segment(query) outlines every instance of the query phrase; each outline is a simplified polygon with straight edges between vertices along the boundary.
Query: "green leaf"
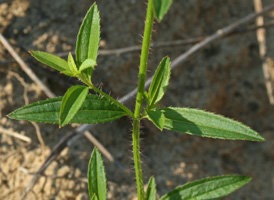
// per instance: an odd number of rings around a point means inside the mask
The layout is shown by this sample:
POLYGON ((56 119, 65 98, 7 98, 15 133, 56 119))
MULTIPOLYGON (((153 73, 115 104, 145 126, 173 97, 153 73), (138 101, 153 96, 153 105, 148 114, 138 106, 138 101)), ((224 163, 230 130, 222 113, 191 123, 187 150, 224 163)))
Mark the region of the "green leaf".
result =
POLYGON ((94 196, 94 193, 98 198, 98 200, 106 200, 106 193, 107 195, 106 188, 106 180, 105 171, 102 158, 100 153, 95 147, 94 149, 91 156, 88 167, 88 185, 89 195, 90 197, 94 196))
POLYGON ((165 127, 165 122, 166 116, 165 118, 165 113, 160 110, 147 110, 148 118, 148 119, 154 123, 154 125, 162 131, 165 127))
POLYGON ((62 100, 61 109, 60 107, 59 124, 60 126, 64 126, 68 124, 74 117, 81 107, 85 100, 88 93, 89 88, 85 86, 76 85, 69 88, 65 94, 62 100))
POLYGON ((80 72, 86 69, 91 68, 94 70, 94 65, 95 67, 96 63, 93 59, 86 59, 81 65, 79 69, 80 72))
POLYGON ((91 198, 90 196, 90 200, 98 200, 98 198, 95 193, 91 198))
POLYGON ((90 8, 87 13, 83 21, 81 26, 77 37, 76 48, 76 61, 78 66, 79 66, 87 59, 91 59, 96 61, 96 60, 98 53, 99 44, 100 38, 100 18, 98 9, 96 3, 94 3, 90 8))
POLYGON ((68 62, 63 59, 59 57, 52 54, 40 51, 32 51, 30 52, 33 57, 40 62, 58 71, 63 72, 67 70, 68 68, 68 62))
POLYGON ((170 76, 170 69, 171 71, 170 64, 170 60, 168 57, 164 57, 166 58, 163 58, 158 67, 156 71, 151 84, 149 88, 148 94, 149 102, 149 106, 152 106, 160 101, 164 94, 168 85, 169 80, 170 76))
POLYGON ((172 0, 154 0, 154 10, 155 16, 158 21, 161 21, 169 9, 172 3, 172 0))
POLYGON ((77 74, 78 70, 72 55, 70 52, 68 55, 68 64, 69 70, 73 73, 77 74))
POLYGON ((241 123, 222 116, 207 112, 196 109, 186 108, 176 108, 170 107, 166 108, 147 111, 149 121, 150 120, 160 129, 164 128, 165 129, 195 135, 206 137, 224 139, 241 140, 260 141, 264 141, 264 138, 259 135, 258 133, 246 126, 241 123))
POLYGON ((246 184, 251 181, 250 177, 234 175, 228 175, 224 176, 219 176, 207 178, 192 182, 186 184, 178 187, 177 188, 161 197, 160 200, 197 200, 214 199, 226 196, 234 191, 238 189, 246 184))
MULTIPOLYGON (((107 99, 98 95, 94 95, 88 94, 82 106, 74 117, 69 123, 90 124, 103 123, 112 121, 120 118, 123 116, 127 116, 127 113, 107 99)), ((8 117, 19 120, 26 120, 30 121, 46 123, 57 124, 59 123, 59 114, 61 106, 62 98, 64 97, 56 97, 58 98, 53 98, 30 104, 20 108, 9 114, 8 117)))
POLYGON ((149 179, 148 186, 146 194, 145 200, 156 200, 156 193, 157 195, 156 189, 156 185, 154 177, 152 177, 149 179))

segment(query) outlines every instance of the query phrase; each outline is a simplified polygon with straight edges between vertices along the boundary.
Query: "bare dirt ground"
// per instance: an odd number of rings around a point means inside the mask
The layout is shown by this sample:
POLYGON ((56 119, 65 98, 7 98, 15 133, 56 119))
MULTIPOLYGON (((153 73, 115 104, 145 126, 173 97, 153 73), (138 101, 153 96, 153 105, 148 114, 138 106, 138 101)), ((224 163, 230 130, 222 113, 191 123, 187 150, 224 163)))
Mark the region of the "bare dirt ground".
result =
MULTIPOLYGON (((241 121, 261 133, 267 142, 259 143, 240 141, 227 141, 208 139, 168 132, 161 133, 153 128, 149 122, 144 122, 142 130, 142 153, 146 182, 150 176, 155 175, 159 196, 180 184, 208 176, 234 173, 252 176, 254 181, 225 199, 231 199, 274 200, 274 107, 268 103, 255 32, 252 31, 222 39, 202 50, 172 72, 171 83, 162 105, 169 105, 201 108, 241 121)), ((35 125, 28 122, 11 120, 5 115, 26 104, 46 98, 45 94, 21 69, 0 43, 0 199, 15 200, 19 199, 30 180, 50 153, 52 148, 72 127, 68 126, 61 129, 54 125, 38 124, 45 146, 37 136, 39 131, 35 125), (16 132, 32 140, 27 142, 7 134, 16 132)), ((49 0, 45 1, 31 0, 0 0, 0 31, 43 82, 57 95, 62 95, 68 87, 78 81, 56 73, 34 61, 28 54, 28 50, 37 49, 57 54, 74 50, 76 35, 82 19, 92 2, 87 0, 49 0)), ((155 24, 154 43, 208 35, 254 11, 252 1, 245 0, 241 1, 234 0, 228 1, 213 0, 207 1, 198 0, 192 1, 176 0, 162 24, 155 24)), ((52 163, 28 195, 26 199, 88 199, 87 193, 86 174, 88 161, 93 145, 81 136, 52 163)), ((105 160, 108 183, 108 199, 136 199, 135 184, 131 151, 130 121, 125 118, 109 124, 96 126, 92 131, 93 135, 109 150, 115 159, 114 163, 105 160)), ((140 44, 146 5, 144 1, 129 0, 97 1, 100 11, 102 22, 101 49, 109 49, 125 47, 140 44)), ((94 75, 95 82, 102 85, 103 89, 119 98, 136 87, 139 52, 132 52, 127 54, 104 56, 100 56, 98 66, 94 75)), ((149 69, 151 76, 157 64, 163 56, 170 55, 173 60, 191 46, 168 47, 152 49, 149 69)), ((267 31, 268 55, 274 57, 274 30, 270 27, 267 31)), ((267 16, 267 20, 273 20, 274 12, 267 16)), ((263 1, 265 6, 272 1, 263 1)))

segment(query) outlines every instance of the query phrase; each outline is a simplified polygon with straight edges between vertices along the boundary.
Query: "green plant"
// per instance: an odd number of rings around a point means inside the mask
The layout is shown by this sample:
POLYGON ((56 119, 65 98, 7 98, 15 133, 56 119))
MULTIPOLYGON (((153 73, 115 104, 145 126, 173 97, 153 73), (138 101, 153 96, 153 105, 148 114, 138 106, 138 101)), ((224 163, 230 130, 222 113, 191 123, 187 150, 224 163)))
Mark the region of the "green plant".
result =
MULTIPOLYGON (((68 76, 75 77, 79 79, 84 85, 76 85, 69 88, 63 97, 53 98, 31 104, 18 109, 11 113, 8 117, 20 120, 27 120, 39 122, 58 124, 62 127, 70 123, 88 123, 92 124, 109 122, 125 116, 130 117, 133 123, 132 136, 134 165, 138 195, 138 199, 156 200, 156 183, 153 177, 149 180, 147 191, 144 191, 144 187, 141 162, 140 157, 140 121, 145 118, 151 121, 159 130, 163 129, 205 137, 238 140, 265 141, 260 135, 248 127, 240 123, 222 116, 199 110, 190 108, 179 108, 171 107, 161 108, 157 105, 164 95, 169 82, 171 68, 170 67, 170 58, 164 57, 158 66, 149 89, 145 92, 145 84, 150 43, 153 24, 154 19, 161 21, 171 5, 172 0, 148 0, 147 11, 138 78, 138 90, 136 99, 135 108, 133 112, 115 99, 95 86, 92 81, 92 76, 96 65, 100 36, 100 21, 99 12, 96 4, 93 4, 88 11, 84 19, 79 31, 76 44, 76 59, 69 53, 67 61, 51 54, 44 52, 36 51, 32 51, 31 54, 35 59, 68 76), (96 94, 88 94, 89 90, 93 90, 96 94)), ((216 199, 227 195, 249 182, 252 179, 249 177, 236 175, 227 175, 208 178, 185 184, 162 196, 161 200, 168 199, 172 200, 179 199, 216 199)), ((105 200, 107 195, 105 172, 101 155, 95 147, 91 156, 88 169, 88 186, 90 198, 94 199, 105 200)))

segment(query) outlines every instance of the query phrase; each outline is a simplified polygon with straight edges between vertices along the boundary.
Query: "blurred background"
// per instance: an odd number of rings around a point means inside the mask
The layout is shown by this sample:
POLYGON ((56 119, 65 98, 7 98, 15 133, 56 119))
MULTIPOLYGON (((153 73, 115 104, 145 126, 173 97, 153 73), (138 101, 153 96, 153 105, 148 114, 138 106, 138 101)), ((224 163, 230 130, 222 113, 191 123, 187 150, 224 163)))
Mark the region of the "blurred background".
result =
MULTIPOLYGON (((269 103, 259 50, 254 21, 238 29, 235 33, 216 41, 192 56, 173 71, 167 92, 161 104, 167 106, 194 107, 220 114, 241 121, 259 132, 267 141, 262 143, 239 141, 228 141, 208 139, 165 131, 160 133, 150 122, 144 121, 142 129, 142 152, 145 181, 146 183, 150 176, 155 176, 159 195, 163 194, 180 184, 205 177, 224 174, 237 174, 253 176, 252 182, 225 199, 274 199, 274 107, 269 103)), ((75 127, 69 126, 59 129, 57 125, 34 124, 29 122, 11 120, 5 115, 26 104, 47 98, 39 86, 31 80, 9 53, 4 45, 0 44, 0 199, 19 199, 35 173, 41 166, 55 145, 75 127), (25 137, 20 139, 17 134, 25 137)), ((37 62, 28 54, 28 50, 40 50, 66 57, 68 52, 74 52, 77 33, 82 20, 87 10, 94 1, 88 0, 49 0, 45 1, 31 0, 0 0, 0 32, 29 67, 56 96, 62 96, 68 88, 79 81, 64 76, 37 62)), ((173 42, 204 37, 254 12, 254 1, 246 0, 239 1, 203 0, 175 0, 169 12, 161 24, 155 23, 153 43, 160 46, 152 47, 149 65, 149 77, 153 74, 162 57, 169 55, 173 60, 190 48, 192 44, 173 45, 173 42)), ((87 192, 86 176, 88 160, 93 147, 92 143, 83 136, 73 141, 49 166, 28 194, 26 199, 88 199, 87 192)), ((112 155, 114 162, 104 157, 108 182, 108 199, 135 199, 136 195, 131 146, 131 123, 126 117, 108 124, 97 125, 90 131, 112 155)), ((146 2, 139 0, 97 0, 101 18, 101 50, 109 50, 140 45, 143 31, 146 2)), ((116 98, 120 98, 136 87, 139 58, 139 50, 120 53, 116 51, 107 55, 99 55, 98 64, 93 76, 94 82, 116 98)), ((269 25, 266 29, 267 56, 274 58, 274 29, 269 25)), ((274 11, 265 16, 265 23, 273 23, 274 11)), ((274 63, 270 60, 269 65, 270 73, 274 72, 274 63)), ((265 7, 274 1, 262 1, 265 7)), ((133 101, 125 104, 133 108, 133 101)))

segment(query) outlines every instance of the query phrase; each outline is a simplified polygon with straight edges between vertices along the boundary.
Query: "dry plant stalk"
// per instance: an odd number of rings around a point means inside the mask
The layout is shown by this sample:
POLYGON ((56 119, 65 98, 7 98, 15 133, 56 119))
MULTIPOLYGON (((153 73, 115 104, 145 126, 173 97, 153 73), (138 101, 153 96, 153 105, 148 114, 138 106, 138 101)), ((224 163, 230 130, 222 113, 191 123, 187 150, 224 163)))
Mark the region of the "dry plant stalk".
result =
MULTIPOLYGON (((262 60, 262 66, 266 89, 269 101, 271 105, 274 105, 274 92, 273 87, 274 77, 270 75, 273 74, 274 67, 272 58, 268 57, 270 55, 267 55, 266 34, 265 28, 258 28, 256 32, 259 48, 259 53, 262 60)), ((257 13, 261 12, 263 8, 262 1, 260 0, 253 0, 255 10, 257 13)), ((264 20, 263 16, 259 16, 256 20, 256 25, 259 26, 264 26, 264 20)))

